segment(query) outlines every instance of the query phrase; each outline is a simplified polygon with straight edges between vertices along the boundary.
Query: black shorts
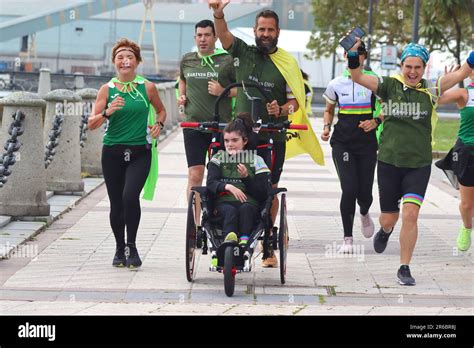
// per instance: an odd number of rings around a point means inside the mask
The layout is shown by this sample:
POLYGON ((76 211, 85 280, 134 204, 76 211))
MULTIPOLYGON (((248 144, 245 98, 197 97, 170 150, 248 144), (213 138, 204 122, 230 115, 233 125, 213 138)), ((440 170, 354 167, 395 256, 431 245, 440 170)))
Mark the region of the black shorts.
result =
POLYGON ((431 172, 431 165, 419 168, 401 168, 379 161, 377 167, 377 173, 380 201, 380 208, 382 212, 387 213, 399 212, 401 199, 403 199, 403 204, 408 203, 416 204, 421 207, 424 199, 431 172))
POLYGON ((189 167, 200 165, 205 165, 206 161, 207 152, 212 140, 212 133, 207 133, 193 129, 185 128, 183 131, 184 143, 187 161, 189 167))
POLYGON ((264 159, 266 164, 271 171, 271 180, 272 184, 278 184, 282 173, 285 159, 286 146, 286 142, 273 142, 273 149, 272 153, 266 148, 257 148, 257 154, 264 159))
POLYGON ((474 187, 474 155, 472 154, 471 154, 466 168, 462 176, 458 176, 458 180, 461 185, 468 187, 474 187))

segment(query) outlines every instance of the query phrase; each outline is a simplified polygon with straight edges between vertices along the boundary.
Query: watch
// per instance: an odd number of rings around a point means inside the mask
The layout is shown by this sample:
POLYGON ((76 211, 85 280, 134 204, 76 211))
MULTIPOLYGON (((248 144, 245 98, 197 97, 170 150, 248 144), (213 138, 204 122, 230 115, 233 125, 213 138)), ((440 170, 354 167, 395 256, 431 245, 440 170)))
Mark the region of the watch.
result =
POLYGON ((279 117, 282 117, 283 115, 283 109, 280 105, 279 110, 279 117))
POLYGON ((155 122, 155 125, 159 125, 161 130, 164 128, 164 123, 160 121, 155 122))
POLYGON ((326 123, 325 125, 324 123, 323 130, 326 128, 329 128, 327 129, 331 130, 331 123, 326 123))
POLYGON ((376 121, 377 125, 377 126, 381 124, 382 122, 381 118, 379 117, 375 117, 374 120, 376 121))
POLYGON ((110 116, 107 116, 106 111, 106 109, 104 109, 101 114, 101 116, 107 119, 109 119, 110 116))

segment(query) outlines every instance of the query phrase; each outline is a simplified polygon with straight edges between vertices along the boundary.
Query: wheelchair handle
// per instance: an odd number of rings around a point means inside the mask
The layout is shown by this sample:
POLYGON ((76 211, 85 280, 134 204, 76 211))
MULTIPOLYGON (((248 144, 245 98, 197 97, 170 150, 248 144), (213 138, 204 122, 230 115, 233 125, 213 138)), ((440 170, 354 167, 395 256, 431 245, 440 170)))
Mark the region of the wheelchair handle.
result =
MULTIPOLYGON (((309 126, 302 124, 292 124, 287 121, 282 123, 276 123, 262 124, 259 130, 271 132, 281 131, 286 129, 301 130, 307 130, 309 126)), ((209 121, 205 122, 181 122, 180 125, 181 128, 198 128, 216 131, 220 132, 224 129, 227 124, 225 123, 219 123, 215 121, 209 121)))
POLYGON ((240 82, 236 82, 228 85, 218 97, 215 102, 214 109, 214 120, 218 122, 220 118, 219 111, 219 105, 221 101, 223 98, 227 98, 231 89, 235 87, 245 88, 249 87, 258 89, 262 94, 265 98, 267 102, 271 102, 272 98, 268 93, 261 85, 254 82, 246 81, 242 81, 240 82))

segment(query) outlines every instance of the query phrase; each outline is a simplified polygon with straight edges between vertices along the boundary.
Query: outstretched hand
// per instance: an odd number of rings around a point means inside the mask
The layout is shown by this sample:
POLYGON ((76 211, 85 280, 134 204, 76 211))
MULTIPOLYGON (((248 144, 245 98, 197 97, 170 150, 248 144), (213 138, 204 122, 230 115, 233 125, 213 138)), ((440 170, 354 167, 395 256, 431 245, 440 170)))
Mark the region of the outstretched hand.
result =
POLYGON ((230 3, 230 0, 208 0, 208 6, 214 10, 214 12, 222 12, 225 7, 230 3))

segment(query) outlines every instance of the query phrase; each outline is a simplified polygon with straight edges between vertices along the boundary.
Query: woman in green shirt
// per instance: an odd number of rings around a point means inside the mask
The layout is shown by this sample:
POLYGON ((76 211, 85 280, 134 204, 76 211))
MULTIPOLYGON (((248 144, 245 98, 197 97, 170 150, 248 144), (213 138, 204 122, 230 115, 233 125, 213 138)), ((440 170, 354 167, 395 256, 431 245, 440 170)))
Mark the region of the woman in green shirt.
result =
POLYGON ((417 221, 430 176, 432 157, 431 140, 433 107, 442 93, 469 76, 474 65, 474 51, 472 51, 466 63, 457 71, 441 77, 434 85, 422 78, 429 58, 429 52, 422 45, 411 43, 406 46, 401 55, 401 74, 397 76, 380 78, 362 73, 358 57, 357 50, 361 43, 359 38, 348 54, 349 69, 353 81, 369 89, 383 100, 382 109, 385 117, 384 128, 380 140, 378 159, 378 178, 381 212, 380 221, 381 227, 374 237, 374 248, 377 253, 382 253, 386 248, 388 240, 399 217, 399 202, 403 203, 402 222, 400 237, 400 267, 397 273, 398 280, 401 285, 415 285, 415 280, 411 275, 409 267, 417 239, 418 231, 417 221))
POLYGON ((460 127, 458 133, 458 139, 453 150, 457 157, 455 173, 459 182, 459 187, 461 200, 459 208, 463 224, 457 238, 457 246, 460 251, 466 251, 470 248, 471 242, 472 222, 474 214, 474 70, 471 76, 472 83, 466 87, 448 91, 439 99, 439 104, 456 103, 460 111, 461 119, 460 127))
POLYGON ((102 85, 98 93, 95 105, 95 114, 89 118, 88 129, 96 129, 107 121, 107 127, 103 140, 102 163, 104 177, 110 202, 110 224, 116 240, 116 251, 113 261, 112 266, 134 268, 141 266, 141 262, 136 246, 136 238, 141 212, 139 197, 150 171, 152 138, 158 137, 166 119, 166 112, 162 103, 155 85, 137 76, 136 71, 138 65, 141 61, 140 48, 136 43, 127 39, 120 39, 112 49, 112 60, 117 72, 117 78, 112 79, 109 83, 102 85), (152 105, 157 112, 155 125, 148 126, 148 115, 152 105), (125 244, 125 226, 127 230, 127 241, 125 244), (128 258, 124 251, 128 247, 128 258))

